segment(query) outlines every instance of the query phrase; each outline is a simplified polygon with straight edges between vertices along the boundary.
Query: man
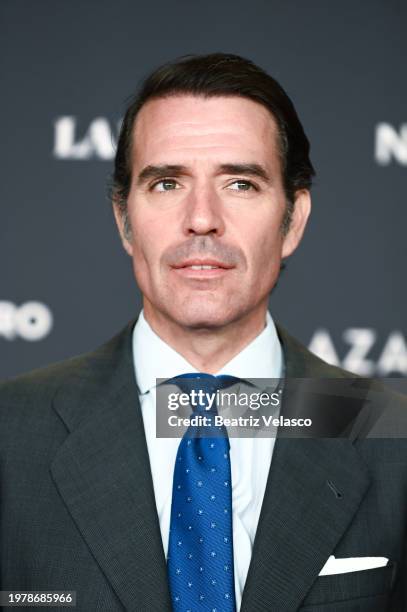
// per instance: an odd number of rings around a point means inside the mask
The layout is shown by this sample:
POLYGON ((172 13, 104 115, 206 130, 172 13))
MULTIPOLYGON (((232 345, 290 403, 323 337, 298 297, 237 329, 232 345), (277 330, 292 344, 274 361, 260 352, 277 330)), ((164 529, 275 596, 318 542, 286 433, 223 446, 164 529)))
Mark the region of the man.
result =
MULTIPOLYGON (((2 516, 2 589, 17 591, 77 591, 77 610, 192 611, 350 611, 407 609, 405 597, 407 498, 407 448, 404 440, 366 439, 372 431, 389 432, 396 418, 404 419, 405 401, 361 380, 355 384, 369 400, 351 404, 351 398, 322 397, 322 420, 335 406, 329 437, 285 439, 281 432, 276 438, 229 438, 224 428, 219 438, 158 438, 155 431, 155 402, 159 377, 182 390, 196 375, 199 384, 218 391, 224 382, 257 378, 289 381, 294 378, 346 380, 350 375, 317 359, 273 321, 267 309, 269 295, 277 280, 282 263, 299 245, 310 211, 310 187, 314 171, 309 158, 309 145, 293 105, 278 83, 248 60, 233 55, 215 54, 185 58, 159 69, 149 77, 127 110, 118 144, 113 185, 113 209, 124 247, 131 258, 137 283, 143 295, 143 313, 111 341, 95 352, 21 377, 1 386, 2 516), (360 566, 342 574, 340 560, 357 558, 360 566)), ((297 411, 303 398, 283 391, 282 412, 297 411)))

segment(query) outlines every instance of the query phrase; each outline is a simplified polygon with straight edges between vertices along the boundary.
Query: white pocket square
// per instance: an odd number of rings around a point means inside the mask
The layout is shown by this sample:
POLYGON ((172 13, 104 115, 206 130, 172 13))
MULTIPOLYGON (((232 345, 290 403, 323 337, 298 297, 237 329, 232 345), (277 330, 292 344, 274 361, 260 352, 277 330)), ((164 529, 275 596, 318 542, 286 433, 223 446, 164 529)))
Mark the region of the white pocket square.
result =
POLYGON ((335 558, 334 556, 330 556, 318 576, 337 574, 359 571, 386 566, 388 562, 388 558, 382 557, 361 557, 339 558, 335 558))

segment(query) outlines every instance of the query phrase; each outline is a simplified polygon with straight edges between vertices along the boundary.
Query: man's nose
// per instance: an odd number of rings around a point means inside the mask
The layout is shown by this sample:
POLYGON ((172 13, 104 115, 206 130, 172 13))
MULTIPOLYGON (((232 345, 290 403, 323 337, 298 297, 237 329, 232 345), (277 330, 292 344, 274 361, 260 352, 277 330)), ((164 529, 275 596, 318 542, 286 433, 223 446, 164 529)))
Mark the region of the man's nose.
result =
POLYGON ((186 203, 183 232, 189 235, 194 234, 200 235, 211 234, 222 235, 225 229, 222 204, 221 199, 214 189, 207 186, 201 186, 193 189, 188 195, 186 203))

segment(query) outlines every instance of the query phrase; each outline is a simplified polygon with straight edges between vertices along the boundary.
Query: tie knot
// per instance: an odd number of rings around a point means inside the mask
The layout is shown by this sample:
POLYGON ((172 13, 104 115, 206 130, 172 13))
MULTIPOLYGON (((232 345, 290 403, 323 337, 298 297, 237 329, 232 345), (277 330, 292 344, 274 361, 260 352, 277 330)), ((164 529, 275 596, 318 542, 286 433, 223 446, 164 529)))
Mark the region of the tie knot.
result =
POLYGON ((216 376, 205 373, 186 373, 174 377, 166 381, 166 384, 175 384, 182 392, 190 394, 191 391, 207 393, 216 393, 217 390, 225 389, 238 383, 240 379, 236 377, 228 375, 222 375, 216 376))

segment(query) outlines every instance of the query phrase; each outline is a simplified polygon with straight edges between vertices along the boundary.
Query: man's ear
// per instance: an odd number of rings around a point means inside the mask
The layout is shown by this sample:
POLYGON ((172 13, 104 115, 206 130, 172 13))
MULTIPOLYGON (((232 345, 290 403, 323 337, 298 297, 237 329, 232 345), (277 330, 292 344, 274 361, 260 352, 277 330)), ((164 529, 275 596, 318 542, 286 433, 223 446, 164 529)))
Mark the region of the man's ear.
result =
POLYGON ((291 255, 295 250, 299 244, 303 235, 311 209, 311 198, 309 190, 305 189, 302 189, 295 192, 295 196, 294 207, 289 228, 283 240, 282 255, 283 259, 291 255))
POLYGON ((113 202, 113 210, 116 222, 124 249, 127 252, 129 256, 133 256, 133 247, 131 242, 129 238, 128 213, 127 211, 120 207, 117 203, 113 202))

